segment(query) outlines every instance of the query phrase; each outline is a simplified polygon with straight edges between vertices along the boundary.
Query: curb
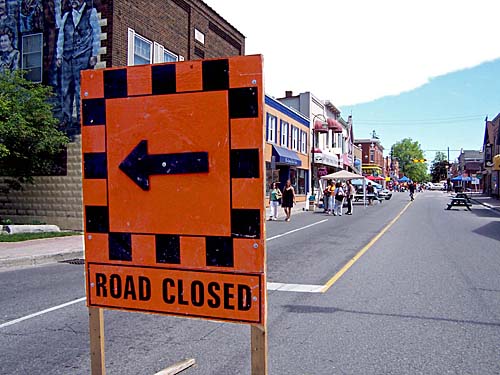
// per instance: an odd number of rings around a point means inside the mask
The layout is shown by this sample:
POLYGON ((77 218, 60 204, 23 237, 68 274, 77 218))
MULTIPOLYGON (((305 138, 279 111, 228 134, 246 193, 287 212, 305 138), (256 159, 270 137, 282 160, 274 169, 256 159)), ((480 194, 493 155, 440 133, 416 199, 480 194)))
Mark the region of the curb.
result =
POLYGON ((470 199, 477 204, 480 204, 490 209, 494 210, 498 212, 500 212, 500 207, 496 207, 491 205, 490 204, 479 201, 473 198, 470 199))
POLYGON ((68 252, 51 254, 49 255, 37 255, 14 258, 10 258, 0 259, 0 271, 12 268, 34 266, 44 265, 72 259, 77 258, 83 258, 83 250, 77 250, 68 252))

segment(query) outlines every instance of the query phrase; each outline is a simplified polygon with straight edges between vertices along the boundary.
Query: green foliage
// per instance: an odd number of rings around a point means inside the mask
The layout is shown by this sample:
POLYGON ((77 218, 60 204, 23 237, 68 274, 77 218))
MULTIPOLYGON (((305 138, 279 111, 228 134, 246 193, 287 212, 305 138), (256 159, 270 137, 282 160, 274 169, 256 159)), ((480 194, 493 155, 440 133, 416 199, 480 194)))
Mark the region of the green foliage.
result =
POLYGON ((0 176, 4 176, 7 193, 10 189, 21 190, 24 183, 33 183, 33 176, 38 175, 48 174, 54 166, 54 156, 61 152, 69 139, 57 128, 58 121, 53 117, 52 107, 47 100, 52 94, 50 88, 39 84, 33 83, 23 78, 22 73, 14 72, 7 72, 0 75, 0 176))
POLYGON ((405 138, 394 144, 391 148, 392 157, 398 159, 400 171, 402 173, 414 181, 418 182, 427 181, 429 178, 427 171, 427 163, 414 163, 413 159, 425 159, 420 144, 416 141, 414 141, 410 138, 405 138))
POLYGON ((442 152, 437 152, 430 168, 431 172, 431 176, 432 182, 438 182, 447 179, 448 161, 446 155, 442 152))
POLYGON ((30 240, 37 239, 51 238, 58 237, 63 237, 68 236, 79 235, 82 233, 74 232, 38 232, 36 233, 27 233, 5 234, 0 234, 0 242, 17 242, 30 240))

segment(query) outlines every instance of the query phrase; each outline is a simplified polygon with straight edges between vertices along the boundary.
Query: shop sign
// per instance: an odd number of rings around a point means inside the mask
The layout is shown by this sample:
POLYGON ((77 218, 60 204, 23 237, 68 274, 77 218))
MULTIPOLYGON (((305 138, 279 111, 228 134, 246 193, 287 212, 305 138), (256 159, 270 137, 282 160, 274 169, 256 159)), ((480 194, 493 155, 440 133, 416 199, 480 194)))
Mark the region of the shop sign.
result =
POLYGON ((331 155, 324 153, 320 154, 316 154, 314 155, 314 159, 315 163, 320 163, 326 165, 333 166, 337 167, 339 163, 339 158, 335 155, 331 155))

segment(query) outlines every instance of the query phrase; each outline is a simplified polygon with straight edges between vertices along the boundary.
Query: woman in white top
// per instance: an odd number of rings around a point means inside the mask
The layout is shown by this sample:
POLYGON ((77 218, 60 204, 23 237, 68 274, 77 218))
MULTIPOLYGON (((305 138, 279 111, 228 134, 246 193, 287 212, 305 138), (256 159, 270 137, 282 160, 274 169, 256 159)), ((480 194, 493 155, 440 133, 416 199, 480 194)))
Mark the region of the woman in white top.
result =
POLYGON ((340 182, 337 182, 336 187, 334 191, 334 215, 342 216, 342 209, 345 196, 345 193, 340 182))
POLYGON ((271 210, 269 220, 277 220, 278 210, 279 204, 282 197, 282 194, 276 183, 273 183, 271 187, 270 195, 269 199, 270 209, 271 210))

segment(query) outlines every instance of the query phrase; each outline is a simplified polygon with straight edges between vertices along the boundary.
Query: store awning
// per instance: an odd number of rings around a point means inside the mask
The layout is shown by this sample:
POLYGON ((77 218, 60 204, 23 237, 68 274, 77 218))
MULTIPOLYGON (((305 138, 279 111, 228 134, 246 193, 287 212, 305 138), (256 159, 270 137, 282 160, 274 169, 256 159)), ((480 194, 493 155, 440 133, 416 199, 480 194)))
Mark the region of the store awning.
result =
POLYGON ((320 121, 318 120, 316 120, 314 124, 314 131, 318 133, 328 133, 328 128, 329 130, 328 124, 320 121))
POLYGON ((328 128, 333 130, 334 133, 342 133, 343 131, 342 125, 337 120, 330 118, 327 119, 328 128))
POLYGON ((276 163, 286 164, 296 166, 300 166, 303 164, 302 163, 299 157, 296 152, 281 147, 275 146, 273 144, 272 153, 276 158, 276 163))

